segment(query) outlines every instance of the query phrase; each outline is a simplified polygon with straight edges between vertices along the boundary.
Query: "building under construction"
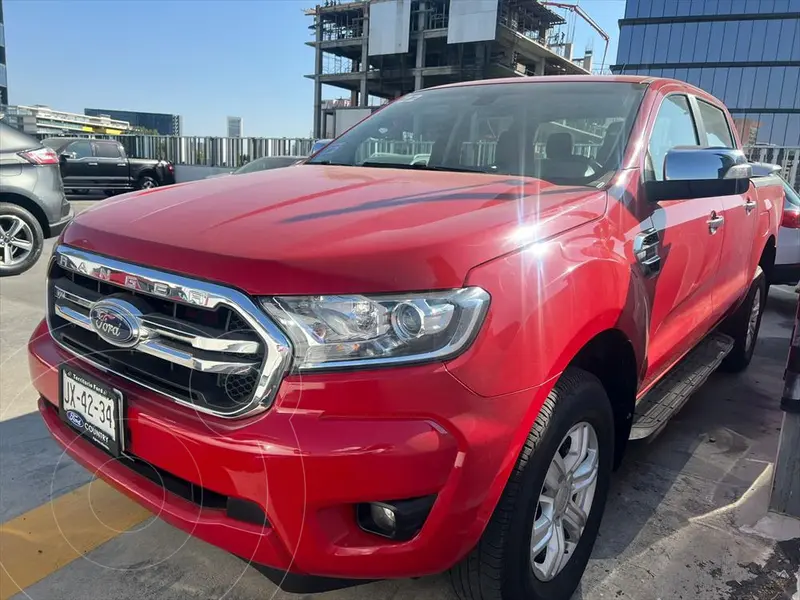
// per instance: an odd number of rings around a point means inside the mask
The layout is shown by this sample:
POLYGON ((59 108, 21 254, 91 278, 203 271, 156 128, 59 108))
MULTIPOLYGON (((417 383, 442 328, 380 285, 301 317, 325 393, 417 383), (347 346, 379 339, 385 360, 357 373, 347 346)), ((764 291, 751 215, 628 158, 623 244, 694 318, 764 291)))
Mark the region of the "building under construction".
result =
POLYGON ((391 99, 421 88, 463 81, 499 77, 591 73, 593 57, 588 49, 582 58, 573 58, 573 50, 566 19, 546 5, 575 10, 604 36, 603 32, 576 5, 532 0, 365 0, 347 1, 329 0, 305 12, 315 20, 310 27, 315 39, 307 43, 315 48, 315 74, 307 76, 314 80, 314 136, 320 138, 333 136, 362 118, 369 111, 370 98, 391 99), (322 84, 346 90, 350 96, 333 102, 322 100, 322 84))

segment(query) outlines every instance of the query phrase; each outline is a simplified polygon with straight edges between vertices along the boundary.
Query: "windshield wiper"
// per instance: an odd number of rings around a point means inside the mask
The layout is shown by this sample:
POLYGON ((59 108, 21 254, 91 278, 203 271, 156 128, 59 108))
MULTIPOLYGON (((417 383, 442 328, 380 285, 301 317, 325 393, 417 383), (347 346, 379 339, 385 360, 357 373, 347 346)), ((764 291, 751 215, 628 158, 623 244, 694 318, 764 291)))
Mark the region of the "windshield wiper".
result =
POLYGON ((391 168, 415 170, 443 171, 448 172, 479 173, 490 173, 482 169, 473 168, 442 166, 430 165, 422 163, 411 164, 407 163, 390 163, 374 161, 366 161, 357 166, 379 168, 391 168))
POLYGON ((303 164, 310 165, 314 165, 335 166, 355 166, 355 165, 344 163, 336 163, 326 159, 326 160, 309 161, 303 164))

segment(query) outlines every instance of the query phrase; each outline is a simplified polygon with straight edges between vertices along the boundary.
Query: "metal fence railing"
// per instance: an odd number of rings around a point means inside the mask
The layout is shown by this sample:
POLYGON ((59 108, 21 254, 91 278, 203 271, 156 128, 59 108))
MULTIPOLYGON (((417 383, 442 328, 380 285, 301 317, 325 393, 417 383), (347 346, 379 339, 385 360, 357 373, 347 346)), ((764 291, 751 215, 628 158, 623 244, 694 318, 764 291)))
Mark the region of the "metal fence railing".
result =
MULTIPOLYGON (((68 136, 118 140, 123 146, 128 156, 135 158, 162 159, 177 165, 192 165, 236 168, 254 159, 272 156, 305 156, 309 154, 314 140, 310 138, 246 138, 182 136, 129 135, 86 135, 68 136)), ((49 136, 39 135, 40 139, 49 136)))
POLYGON ((796 190, 800 193, 800 147, 755 146, 745 148, 745 152, 748 158, 752 162, 758 162, 774 164, 781 166, 781 176, 796 190))

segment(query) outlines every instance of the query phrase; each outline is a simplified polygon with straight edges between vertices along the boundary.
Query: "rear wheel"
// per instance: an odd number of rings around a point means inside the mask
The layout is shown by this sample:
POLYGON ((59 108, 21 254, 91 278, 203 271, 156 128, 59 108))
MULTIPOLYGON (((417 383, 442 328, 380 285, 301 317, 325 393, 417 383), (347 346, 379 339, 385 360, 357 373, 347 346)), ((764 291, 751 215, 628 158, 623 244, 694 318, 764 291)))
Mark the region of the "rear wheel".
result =
POLYGON ((605 505, 613 463, 614 441, 614 423, 612 409, 605 391, 597 378, 583 370, 570 368, 564 374, 549 395, 532 429, 496 509, 477 547, 460 563, 451 570, 451 582, 460 600, 568 600, 579 583, 595 542, 605 505))
POLYGON ((44 237, 41 226, 34 216, 27 210, 17 205, 8 203, 0 203, 0 276, 8 276, 20 274, 31 268, 37 261, 42 252, 44 237))
POLYGON ((734 338, 734 347, 721 364, 721 369, 730 372, 740 372, 747 368, 752 358, 756 344, 767 294, 766 278, 761 268, 758 266, 758 274, 752 283, 746 298, 734 314, 730 316, 727 322, 722 325, 721 330, 734 338))
POLYGON ((145 189, 150 189, 158 187, 158 183, 153 177, 145 175, 139 178, 137 182, 136 189, 140 190, 145 189))

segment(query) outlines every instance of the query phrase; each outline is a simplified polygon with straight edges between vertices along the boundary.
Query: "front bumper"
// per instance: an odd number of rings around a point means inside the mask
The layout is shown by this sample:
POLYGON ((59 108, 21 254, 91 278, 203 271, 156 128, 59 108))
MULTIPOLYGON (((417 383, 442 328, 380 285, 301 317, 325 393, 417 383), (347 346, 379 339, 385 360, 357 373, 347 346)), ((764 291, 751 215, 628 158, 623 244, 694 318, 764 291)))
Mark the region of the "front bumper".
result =
POLYGON ((50 432, 73 458, 172 525, 254 563, 298 574, 351 579, 372 579, 418 576, 440 572, 452 566, 476 544, 489 518, 547 390, 540 388, 494 398, 479 397, 459 382, 441 365, 434 365, 286 378, 271 410, 233 422, 199 415, 137 385, 84 364, 57 346, 42 322, 28 343, 31 377, 41 397, 39 410, 50 432), (170 492, 76 435, 58 416, 58 365, 66 362, 114 386, 126 395, 128 454, 161 470, 214 494, 258 504, 267 516, 267 524, 254 524, 231 518, 223 509, 201 506, 170 492), (355 504, 363 502, 399 500, 432 495, 437 499, 420 533, 410 541, 397 542, 362 531, 355 522, 355 504))

